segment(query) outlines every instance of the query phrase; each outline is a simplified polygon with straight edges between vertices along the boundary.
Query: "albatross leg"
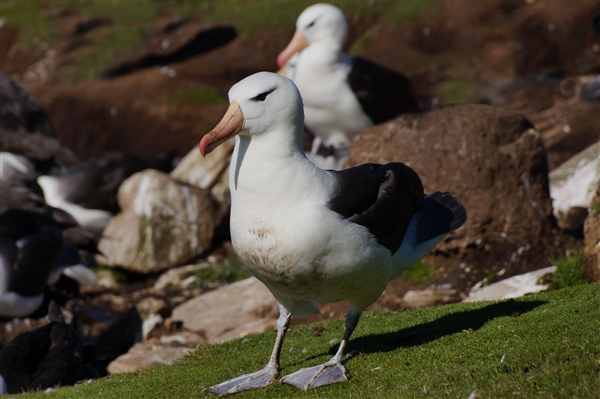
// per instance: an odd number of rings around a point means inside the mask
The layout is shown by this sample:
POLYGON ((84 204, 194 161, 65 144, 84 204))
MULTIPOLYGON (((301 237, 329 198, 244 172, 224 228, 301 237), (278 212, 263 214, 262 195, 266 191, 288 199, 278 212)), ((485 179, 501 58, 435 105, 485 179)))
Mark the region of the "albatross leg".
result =
POLYGON ((274 347, 268 364, 262 369, 256 372, 245 374, 240 376, 223 382, 205 389, 205 391, 211 392, 222 396, 254 388, 260 388, 266 386, 275 381, 279 378, 280 364, 280 357, 282 345, 285 335, 289 327, 291 317, 291 313, 280 304, 280 315, 277 321, 277 335, 274 347))
POLYGON ((350 376, 346 368, 342 365, 342 361, 346 345, 358 322, 362 312, 355 313, 351 309, 346 316, 346 327, 343 339, 336 354, 327 362, 317 366, 301 369, 282 378, 281 382, 293 385, 302 390, 309 390, 320 386, 347 381, 350 376))

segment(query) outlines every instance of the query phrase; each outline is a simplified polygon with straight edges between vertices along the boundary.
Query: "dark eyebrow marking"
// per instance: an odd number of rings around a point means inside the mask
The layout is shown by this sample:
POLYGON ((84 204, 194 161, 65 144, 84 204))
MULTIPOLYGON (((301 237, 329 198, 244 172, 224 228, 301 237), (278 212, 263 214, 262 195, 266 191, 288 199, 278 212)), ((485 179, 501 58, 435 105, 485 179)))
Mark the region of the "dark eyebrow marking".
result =
POLYGON ((268 95, 272 93, 275 89, 274 87, 273 89, 266 91, 252 98, 251 99, 251 100, 256 101, 264 101, 268 95))

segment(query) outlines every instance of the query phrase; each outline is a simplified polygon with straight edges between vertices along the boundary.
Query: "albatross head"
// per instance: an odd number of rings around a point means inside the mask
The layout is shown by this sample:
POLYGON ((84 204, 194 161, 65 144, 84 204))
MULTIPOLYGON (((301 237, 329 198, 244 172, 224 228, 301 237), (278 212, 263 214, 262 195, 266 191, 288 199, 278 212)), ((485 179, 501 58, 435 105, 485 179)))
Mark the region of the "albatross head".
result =
POLYGON ((223 142, 239 134, 253 136, 263 135, 270 133, 291 135, 290 139, 295 140, 301 136, 304 118, 302 101, 298 90, 293 82, 289 79, 270 72, 259 72, 244 79, 233 86, 229 92, 230 105, 225 115, 216 127, 202 138, 199 145, 200 151, 203 156, 210 153, 223 142))
POLYGON ((281 52, 277 58, 277 63, 278 67, 282 68, 292 56, 311 44, 321 41, 328 41, 334 44, 340 51, 345 41, 347 33, 347 24, 346 19, 341 10, 334 6, 329 4, 316 4, 305 9, 297 19, 296 27, 296 31, 292 39, 286 48, 281 52))

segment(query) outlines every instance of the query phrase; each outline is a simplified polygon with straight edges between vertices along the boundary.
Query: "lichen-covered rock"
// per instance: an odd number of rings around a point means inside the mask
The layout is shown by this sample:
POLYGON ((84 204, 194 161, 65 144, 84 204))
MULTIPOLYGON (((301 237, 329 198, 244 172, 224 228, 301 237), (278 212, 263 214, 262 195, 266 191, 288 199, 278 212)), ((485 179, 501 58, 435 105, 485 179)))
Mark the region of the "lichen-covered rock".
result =
POLYGON ((109 266, 119 266, 131 271, 142 273, 154 273, 181 265, 210 248, 216 227, 221 218, 216 202, 210 193, 197 187, 180 182, 161 172, 153 170, 146 170, 133 175, 120 186, 118 194, 118 202, 123 211, 114 217, 104 231, 99 247, 104 256, 98 259, 99 263, 109 266))

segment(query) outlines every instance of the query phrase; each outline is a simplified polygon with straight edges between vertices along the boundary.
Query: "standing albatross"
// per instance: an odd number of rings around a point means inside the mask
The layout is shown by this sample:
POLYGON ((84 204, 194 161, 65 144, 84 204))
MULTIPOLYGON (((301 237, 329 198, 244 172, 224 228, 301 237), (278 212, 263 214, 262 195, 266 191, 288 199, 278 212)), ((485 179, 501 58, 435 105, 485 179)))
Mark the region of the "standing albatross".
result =
POLYGON ((361 57, 351 58, 342 51, 347 36, 347 21, 341 10, 331 4, 316 4, 305 9, 297 19, 295 34, 290 42, 277 58, 277 65, 281 68, 278 73, 293 80, 300 92, 303 100, 306 126, 316 137, 311 153, 313 156, 322 142, 327 147, 333 147, 334 153, 342 162, 337 162, 337 167, 345 160, 350 140, 358 133, 372 126, 394 118, 405 112, 415 112, 420 109, 412 84, 409 79, 400 73, 386 68, 361 57))
POLYGON ((449 232, 461 226, 466 221, 466 211, 460 202, 449 194, 438 192, 425 197, 420 179, 413 170, 401 163, 367 164, 341 171, 324 171, 307 159, 302 147, 303 109, 301 95, 292 81, 273 73, 259 72, 237 83, 229 92, 230 107, 219 124, 200 140, 200 152, 204 156, 228 139, 234 137, 236 141, 230 167, 231 215, 230 229, 233 247, 247 269, 268 287, 278 302, 280 314, 277 324, 277 338, 268 364, 260 371, 244 375, 208 388, 210 392, 222 395, 267 385, 279 378, 279 361, 283 340, 292 316, 320 312, 315 302, 334 302, 349 300, 351 307, 346 319, 346 330, 336 355, 325 364, 300 370, 281 379, 303 390, 347 380, 348 372, 342 364, 344 349, 363 311, 378 298, 390 280, 400 275, 428 252, 449 232))

